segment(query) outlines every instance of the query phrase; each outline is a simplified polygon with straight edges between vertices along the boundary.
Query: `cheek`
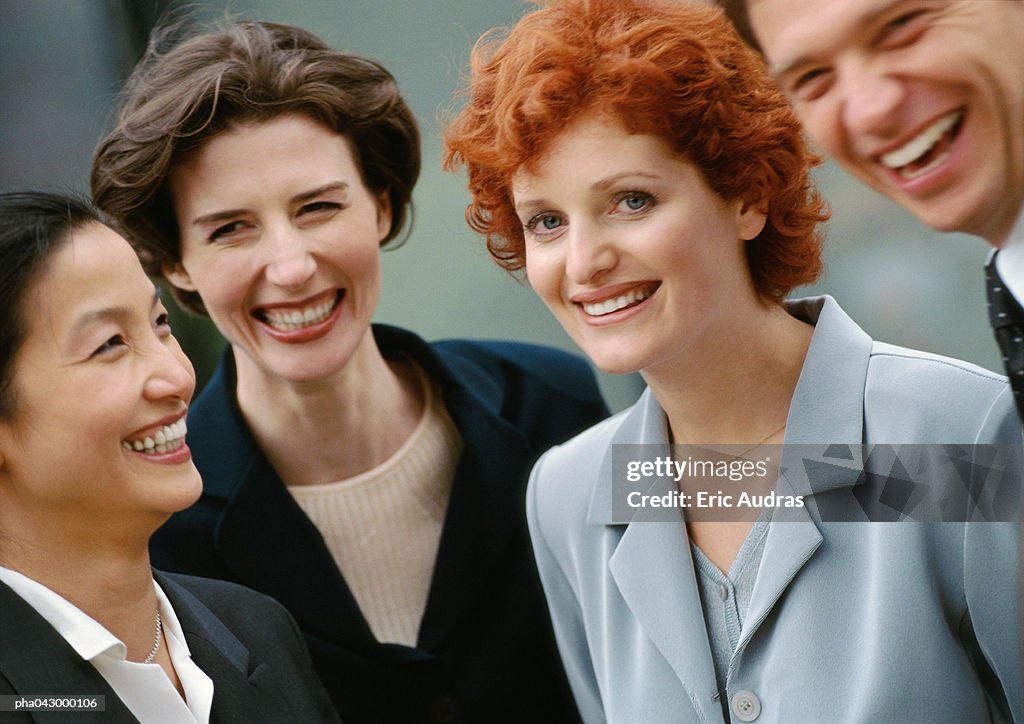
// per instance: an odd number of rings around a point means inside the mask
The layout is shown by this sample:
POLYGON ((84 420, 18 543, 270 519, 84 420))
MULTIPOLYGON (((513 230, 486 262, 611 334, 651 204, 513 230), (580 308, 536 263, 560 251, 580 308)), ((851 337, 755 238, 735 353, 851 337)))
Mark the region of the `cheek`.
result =
POLYGON ((848 145, 854 140, 850 138, 840 139, 840 130, 842 126, 842 120, 839 116, 840 112, 826 104, 798 109, 797 114, 811 140, 812 145, 816 144, 820 149, 830 156, 839 157, 843 155, 844 143, 848 145))
POLYGON ((528 282, 537 295, 545 301, 556 300, 560 297, 560 287, 563 276, 560 263, 553 253, 549 250, 541 248, 526 251, 525 258, 525 269, 528 282))

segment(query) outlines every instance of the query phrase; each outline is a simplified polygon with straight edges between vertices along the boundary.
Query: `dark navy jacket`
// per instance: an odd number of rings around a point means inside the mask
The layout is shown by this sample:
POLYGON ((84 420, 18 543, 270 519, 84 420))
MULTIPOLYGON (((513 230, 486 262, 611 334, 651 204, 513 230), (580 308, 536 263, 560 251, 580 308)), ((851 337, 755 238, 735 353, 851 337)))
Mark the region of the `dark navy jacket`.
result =
POLYGON ((275 597, 291 611, 306 636, 316 669, 345 722, 570 722, 578 720, 556 649, 529 542, 524 513, 525 486, 531 466, 541 453, 608 415, 591 370, 580 358, 549 348, 506 342, 447 341, 429 344, 407 331, 375 324, 375 339, 386 357, 408 356, 440 385, 447 409, 464 442, 450 497, 433 578, 416 648, 377 642, 316 528, 299 508, 250 435, 236 404, 234 363, 230 351, 190 412, 188 442, 204 481, 204 494, 193 507, 174 516, 152 539, 153 563, 160 568, 239 582, 275 597))
MULTIPOLYGON (((338 719, 324 690, 319 686, 295 622, 277 602, 255 592, 226 583, 154 571, 154 575, 174 609, 194 662, 215 684, 210 716, 211 724, 234 722, 245 724, 294 721, 312 724, 335 724, 338 719)), ((7 724, 67 724, 135 724, 139 723, 92 664, 82 659, 49 623, 9 587, 0 582, 0 695, 57 696, 104 695, 103 711, 0 712, 0 722, 7 724)))

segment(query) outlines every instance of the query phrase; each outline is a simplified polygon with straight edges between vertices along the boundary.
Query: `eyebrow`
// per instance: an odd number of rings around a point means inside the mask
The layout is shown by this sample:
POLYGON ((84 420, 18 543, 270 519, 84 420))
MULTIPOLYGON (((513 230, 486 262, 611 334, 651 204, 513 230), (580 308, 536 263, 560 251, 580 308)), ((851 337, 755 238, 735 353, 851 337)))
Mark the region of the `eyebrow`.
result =
MULTIPOLYGON (((841 42, 846 42, 849 35, 877 21, 879 17, 888 13, 895 7, 906 2, 906 0, 891 0, 883 5, 862 13, 849 25, 841 38, 841 42)), ((816 62, 816 56, 809 54, 803 54, 779 67, 773 66, 768 69, 775 79, 781 79, 798 68, 816 62)))
MULTIPOLYGON (((332 191, 343 191, 349 189, 350 185, 347 181, 335 181, 298 194, 289 199, 289 204, 300 204, 332 191)), ((192 226, 203 226, 231 219, 246 212, 242 207, 215 212, 197 217, 190 222, 192 226)))

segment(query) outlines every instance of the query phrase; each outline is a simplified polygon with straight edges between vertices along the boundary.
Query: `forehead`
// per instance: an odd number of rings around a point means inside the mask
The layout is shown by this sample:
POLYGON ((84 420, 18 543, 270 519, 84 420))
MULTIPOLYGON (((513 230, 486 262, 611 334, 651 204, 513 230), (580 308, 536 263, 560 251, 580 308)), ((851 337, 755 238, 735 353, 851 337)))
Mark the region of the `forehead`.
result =
POLYGON ((233 195, 238 187, 254 187, 258 189, 296 184, 300 185, 340 174, 361 179, 358 155, 348 137, 303 114, 287 113, 270 119, 236 124, 209 139, 174 165, 169 175, 170 187, 176 202, 195 195, 192 200, 205 206, 234 203, 233 195))
POLYGON ((134 252, 126 241, 111 229, 99 223, 90 223, 70 233, 68 240, 55 251, 29 289, 25 317, 30 333, 47 327, 58 336, 70 330, 78 319, 90 310, 115 305, 123 306, 128 301, 151 300, 154 286, 144 273, 134 252))
POLYGON ((550 142, 536 161, 520 168, 513 177, 513 191, 521 190, 545 177, 557 181, 568 176, 603 176, 623 166, 642 168, 644 164, 679 160, 666 140, 652 134, 630 133, 615 119, 600 115, 588 115, 573 122, 550 142))
POLYGON ((854 42, 858 34, 864 31, 881 17, 891 12, 898 12, 900 7, 920 0, 746 0, 751 26, 770 64, 788 63, 795 55, 825 47, 835 48, 854 42))

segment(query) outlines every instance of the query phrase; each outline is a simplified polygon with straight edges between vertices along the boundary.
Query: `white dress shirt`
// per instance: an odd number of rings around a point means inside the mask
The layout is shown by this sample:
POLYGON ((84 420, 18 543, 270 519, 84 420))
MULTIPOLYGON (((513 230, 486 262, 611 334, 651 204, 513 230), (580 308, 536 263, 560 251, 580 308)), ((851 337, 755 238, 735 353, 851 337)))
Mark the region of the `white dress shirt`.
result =
POLYGON ((178 620, 166 596, 157 583, 153 582, 163 625, 162 645, 166 645, 185 694, 184 701, 159 664, 146 664, 126 660, 126 645, 99 623, 51 589, 13 570, 0 566, 0 580, 32 606, 69 644, 84 659, 92 664, 134 716, 146 724, 208 724, 213 696, 213 682, 192 660, 178 620))

